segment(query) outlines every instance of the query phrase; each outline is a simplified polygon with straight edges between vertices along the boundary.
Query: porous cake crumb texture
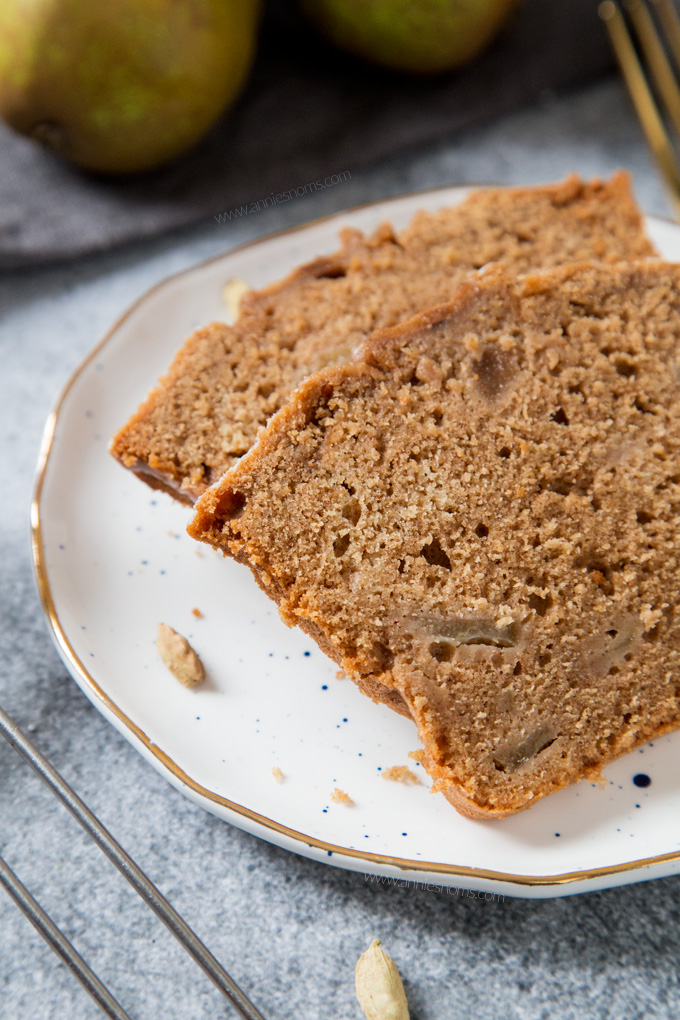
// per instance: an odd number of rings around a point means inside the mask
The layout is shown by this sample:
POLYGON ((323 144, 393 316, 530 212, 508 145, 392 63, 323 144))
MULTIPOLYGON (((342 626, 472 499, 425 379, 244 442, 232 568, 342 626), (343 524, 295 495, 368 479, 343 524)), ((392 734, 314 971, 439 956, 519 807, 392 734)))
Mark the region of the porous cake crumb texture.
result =
POLYGON ((423 742, 422 763, 455 806, 471 816, 498 817, 515 812, 575 780, 595 776, 607 761, 679 724, 680 672, 678 525, 680 489, 680 268, 651 260, 614 266, 583 264, 513 280, 501 268, 470 276, 452 303, 369 339, 357 364, 322 371, 309 379, 269 425, 252 452, 199 500, 190 533, 249 564, 261 586, 279 603, 285 621, 301 624, 369 695, 389 690, 393 706, 413 717, 423 742))

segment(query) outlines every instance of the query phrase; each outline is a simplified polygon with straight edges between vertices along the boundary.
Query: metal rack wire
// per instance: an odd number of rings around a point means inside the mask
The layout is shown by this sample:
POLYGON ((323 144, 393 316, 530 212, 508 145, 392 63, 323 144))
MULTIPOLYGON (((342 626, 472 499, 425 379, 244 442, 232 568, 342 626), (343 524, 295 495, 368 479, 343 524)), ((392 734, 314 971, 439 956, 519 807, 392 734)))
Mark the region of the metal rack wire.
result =
MULTIPOLYGON (((239 1016, 246 1020, 266 1020, 208 949, 157 888, 11 718, 0 707, 0 733, 34 770, 141 897, 167 927, 187 952, 222 993, 239 1016)), ((53 950, 65 963, 107 1016, 115 1020, 132 1020, 127 1013, 38 903, 5 861, 0 856, 0 883, 53 950)))
POLYGON ((680 18, 671 0, 626 0, 622 3, 611 0, 604 0, 599 7, 600 16, 606 25, 615 54, 642 127, 666 183, 676 216, 680 219, 680 158, 677 140, 680 135, 680 18))

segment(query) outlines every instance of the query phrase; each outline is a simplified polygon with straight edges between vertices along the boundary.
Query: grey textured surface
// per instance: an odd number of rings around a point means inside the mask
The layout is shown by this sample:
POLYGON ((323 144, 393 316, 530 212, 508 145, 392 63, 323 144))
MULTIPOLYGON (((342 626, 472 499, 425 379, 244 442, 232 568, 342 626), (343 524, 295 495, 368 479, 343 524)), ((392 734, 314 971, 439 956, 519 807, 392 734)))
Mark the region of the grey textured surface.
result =
MULTIPOLYGON (((229 827, 183 799, 99 716, 66 673, 49 639, 31 576, 27 511, 43 422, 55 394, 90 347, 134 298, 163 276, 246 239, 356 203, 415 188, 477 180, 528 182, 557 178, 571 171, 606 174, 620 165, 632 169, 642 207, 665 215, 665 199, 621 87, 612 81, 558 102, 551 100, 452 143, 378 165, 338 187, 235 224, 204 226, 110 255, 0 280, 0 398, 3 416, 1 468, 2 576, 0 700, 185 916, 270 1019, 360 1017, 353 995, 353 963, 372 937, 380 936, 403 972, 415 1020, 670 1018, 680 1013, 680 881, 670 879, 562 900, 495 902, 369 883, 362 877, 306 861, 229 827)), ((0 850, 136 1019, 164 1016, 185 1020, 229 1015, 219 996, 15 754, 0 743, 0 850)), ((0 1016, 5 1020, 85 1020, 100 1014, 7 898, 0 893, 0 1016)))

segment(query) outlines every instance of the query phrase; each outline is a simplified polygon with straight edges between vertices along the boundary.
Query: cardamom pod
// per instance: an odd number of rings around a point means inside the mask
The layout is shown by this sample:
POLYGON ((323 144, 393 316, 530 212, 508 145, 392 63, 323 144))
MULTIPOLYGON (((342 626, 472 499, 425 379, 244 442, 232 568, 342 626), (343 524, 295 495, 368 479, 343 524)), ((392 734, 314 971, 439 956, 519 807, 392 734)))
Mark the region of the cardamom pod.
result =
POLYGON ((166 624, 161 623, 158 627, 156 643, 157 650, 162 660, 173 675, 186 687, 194 687, 205 679, 205 671, 202 663, 198 656, 187 640, 166 624))
POLYGON ((380 948, 381 941, 376 938, 358 960, 355 971, 355 985, 358 1002, 367 1020, 409 1020, 409 1011, 403 984, 396 965, 386 952, 380 948))

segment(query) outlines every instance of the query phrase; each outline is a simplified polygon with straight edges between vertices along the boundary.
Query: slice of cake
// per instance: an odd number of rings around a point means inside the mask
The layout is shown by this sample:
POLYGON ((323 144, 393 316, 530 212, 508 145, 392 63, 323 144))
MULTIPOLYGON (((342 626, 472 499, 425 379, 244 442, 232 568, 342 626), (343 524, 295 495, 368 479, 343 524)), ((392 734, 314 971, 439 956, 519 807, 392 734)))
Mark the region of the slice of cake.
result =
POLYGON ((167 375, 114 439, 111 453, 153 487, 162 488, 190 504, 250 447, 260 427, 286 402, 292 390, 312 371, 347 360, 355 346, 377 328, 395 325, 418 311, 449 299, 465 274, 492 261, 510 264, 519 272, 587 258, 633 258, 651 254, 626 174, 618 173, 608 182, 583 183, 575 176, 556 186, 521 189, 492 189, 476 192, 460 205, 434 214, 419 213, 405 230, 396 235, 387 224, 368 239, 355 230, 343 231, 341 250, 302 267, 281 282, 243 297, 237 325, 214 324, 194 334, 177 355, 167 375))
POLYGON ((298 622, 369 695, 388 688, 417 725, 424 748, 421 760, 455 808, 472 817, 501 817, 528 807, 542 796, 599 771, 610 759, 680 724, 680 562, 680 267, 651 260, 614 265, 580 264, 514 280, 500 267, 470 275, 452 302, 368 339, 353 364, 321 371, 308 379, 262 433, 252 451, 199 500, 189 533, 248 564, 289 625, 298 622))

